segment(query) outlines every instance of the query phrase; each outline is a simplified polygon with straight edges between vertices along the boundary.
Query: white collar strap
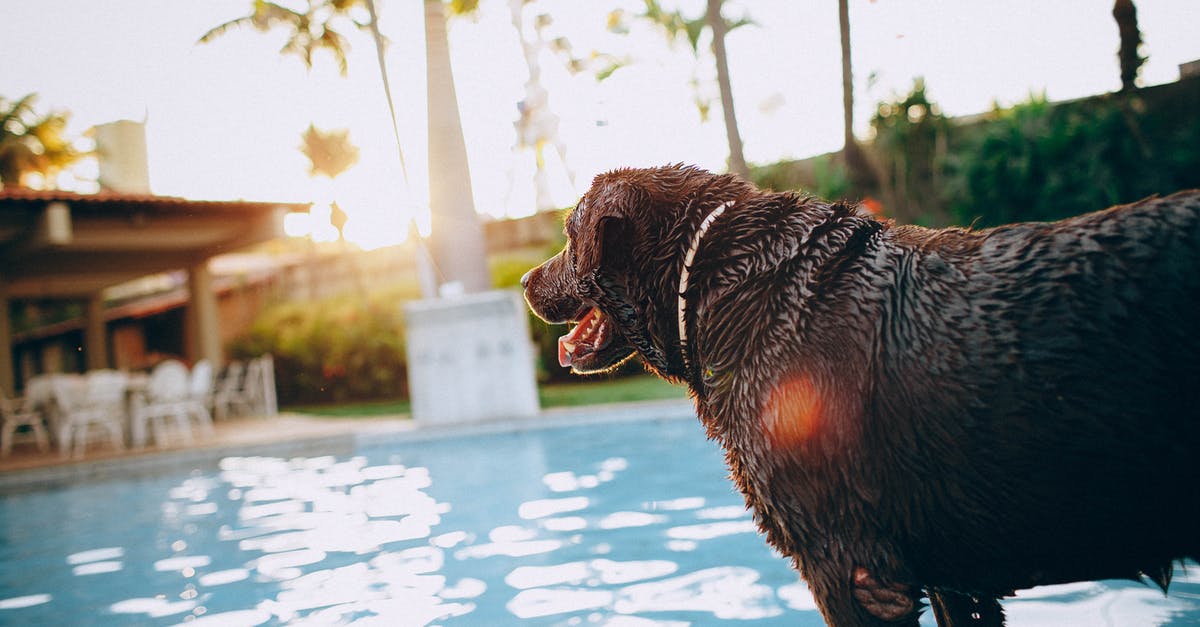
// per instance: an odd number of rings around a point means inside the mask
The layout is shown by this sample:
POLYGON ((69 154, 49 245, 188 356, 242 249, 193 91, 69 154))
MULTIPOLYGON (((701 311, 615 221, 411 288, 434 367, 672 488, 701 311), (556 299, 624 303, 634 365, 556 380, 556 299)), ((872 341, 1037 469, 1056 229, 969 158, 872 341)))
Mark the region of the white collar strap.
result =
POLYGON ((694 235, 690 246, 686 253, 680 274, 677 306, 680 349, 685 371, 688 367, 687 348, 687 337, 685 316, 686 312, 686 303, 685 294, 688 288, 690 271, 694 257, 705 234, 715 220, 725 211, 728 206, 732 205, 734 201, 726 201, 717 207, 704 218, 694 235))

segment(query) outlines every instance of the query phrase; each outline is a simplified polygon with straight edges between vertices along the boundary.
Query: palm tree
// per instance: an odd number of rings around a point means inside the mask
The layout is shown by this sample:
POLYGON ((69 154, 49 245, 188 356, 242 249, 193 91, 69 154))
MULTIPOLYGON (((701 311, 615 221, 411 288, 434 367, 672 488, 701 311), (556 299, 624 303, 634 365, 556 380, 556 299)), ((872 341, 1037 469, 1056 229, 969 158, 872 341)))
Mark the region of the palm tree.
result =
MULTIPOLYGON (((679 11, 665 11, 658 0, 644 0, 646 12, 638 16, 658 26, 664 33, 669 41, 673 42, 681 36, 685 37, 698 60, 700 55, 699 40, 704 29, 708 28, 712 35, 711 48, 714 58, 729 150, 729 170, 744 177, 750 176, 744 157, 743 146, 735 114, 725 43, 725 36, 734 29, 753 23, 746 17, 733 21, 726 20, 722 14, 723 0, 707 0, 705 15, 689 20, 679 11)), ((615 32, 628 32, 615 13, 609 17, 609 29, 615 32)), ((707 102, 697 99, 703 117, 707 112, 707 102)), ((609 74, 619 66, 612 66, 606 70, 609 74)))
POLYGON ((848 0, 839 0, 839 19, 842 60, 842 77, 844 120, 844 136, 843 159, 849 178, 856 192, 861 195, 874 194, 878 186, 878 178, 867 156, 855 138, 853 130, 853 89, 848 0))
POLYGON ((725 45, 725 36, 728 30, 728 24, 721 14, 723 0, 707 0, 706 21, 712 33, 712 48, 715 59, 718 83, 722 105, 726 134, 730 152, 729 161, 731 171, 745 178, 749 179, 749 170, 744 158, 742 141, 736 120, 725 45))
POLYGON ((324 176, 330 179, 334 179, 357 163, 359 158, 359 150, 349 139, 349 131, 345 129, 323 131, 311 124, 302 135, 301 152, 310 160, 310 176, 324 176))
MULTIPOLYGON (((442 0, 426 0, 425 22, 428 72, 431 202, 433 221, 432 261, 437 271, 437 283, 458 283, 466 291, 485 290, 491 285, 485 259, 482 232, 474 207, 457 102, 454 92, 445 28, 445 15, 442 0)), ((379 69, 392 119, 402 168, 404 162, 384 57, 386 42, 380 33, 375 0, 308 0, 306 11, 297 11, 263 0, 254 0, 251 14, 222 24, 208 31, 199 41, 206 42, 234 28, 249 25, 262 32, 279 27, 289 30, 288 41, 280 52, 299 56, 311 68, 314 50, 326 49, 333 54, 343 74, 347 71, 346 55, 348 40, 335 29, 335 22, 343 20, 371 33, 376 47, 379 69), (353 14, 358 7, 366 7, 369 16, 366 22, 356 19, 353 14)), ((469 13, 477 9, 478 0, 451 0, 450 6, 454 12, 469 13)), ((435 296, 431 287, 424 287, 425 297, 435 296)), ((419 258, 425 258, 424 250, 418 252, 419 258)))
MULTIPOLYGON (((324 49, 332 53, 342 75, 346 75, 348 69, 346 53, 349 47, 348 40, 333 27, 335 20, 349 17, 352 10, 361 0, 328 0, 319 3, 309 0, 305 11, 298 11, 275 3, 262 0, 253 0, 251 14, 221 24, 209 30, 199 39, 199 43, 207 43, 233 29, 250 26, 262 33, 281 27, 288 32, 289 38, 279 53, 299 56, 308 68, 312 68, 314 52, 324 49)), ((365 28, 369 25, 350 18, 358 27, 365 28)))
POLYGON ((56 175, 88 153, 76 147, 64 137, 68 118, 67 113, 53 112, 40 116, 32 108, 37 94, 29 94, 12 103, 0 95, 0 187, 20 187, 28 184, 30 175, 40 175, 43 180, 43 185, 53 187, 56 175))
POLYGON ((491 287, 490 273, 485 262, 486 248, 474 204, 470 176, 455 87, 453 80, 446 27, 445 6, 441 0, 425 0, 425 29, 426 41, 430 203, 432 221, 431 238, 433 258, 444 285, 457 282, 465 292, 485 291, 491 287))
POLYGON ((1112 10, 1112 14, 1118 26, 1120 41, 1118 53, 1122 86, 1122 91, 1127 92, 1136 89, 1136 82, 1141 66, 1147 59, 1140 56, 1138 49, 1142 41, 1137 19, 1137 10, 1132 0, 1116 0, 1112 10))

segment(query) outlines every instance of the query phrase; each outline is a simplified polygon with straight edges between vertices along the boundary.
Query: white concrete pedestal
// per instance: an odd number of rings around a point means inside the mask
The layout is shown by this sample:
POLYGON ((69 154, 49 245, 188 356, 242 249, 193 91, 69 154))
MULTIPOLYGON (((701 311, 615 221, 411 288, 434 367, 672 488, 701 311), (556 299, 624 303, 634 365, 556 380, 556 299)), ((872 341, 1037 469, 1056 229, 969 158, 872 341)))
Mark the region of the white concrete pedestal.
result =
POLYGON ((427 424, 452 424, 504 418, 532 417, 538 413, 535 360, 524 303, 517 292, 498 290, 449 298, 414 301, 405 305, 409 389, 414 420, 427 424))

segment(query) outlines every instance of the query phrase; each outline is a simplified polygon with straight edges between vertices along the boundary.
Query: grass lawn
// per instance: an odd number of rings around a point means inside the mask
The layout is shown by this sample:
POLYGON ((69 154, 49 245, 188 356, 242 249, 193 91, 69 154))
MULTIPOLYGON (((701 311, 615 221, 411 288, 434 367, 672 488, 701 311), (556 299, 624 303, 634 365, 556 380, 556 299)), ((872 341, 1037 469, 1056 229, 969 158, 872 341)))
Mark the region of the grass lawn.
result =
MULTIPOLYGON (((671 399, 685 399, 687 395, 685 387, 672 385, 656 377, 647 374, 608 379, 600 377, 574 382, 539 385, 539 400, 543 408, 577 406, 630 401, 671 399)), ((406 400, 386 400, 330 405, 285 407, 289 411, 327 417, 370 417, 410 413, 410 403, 406 400)))

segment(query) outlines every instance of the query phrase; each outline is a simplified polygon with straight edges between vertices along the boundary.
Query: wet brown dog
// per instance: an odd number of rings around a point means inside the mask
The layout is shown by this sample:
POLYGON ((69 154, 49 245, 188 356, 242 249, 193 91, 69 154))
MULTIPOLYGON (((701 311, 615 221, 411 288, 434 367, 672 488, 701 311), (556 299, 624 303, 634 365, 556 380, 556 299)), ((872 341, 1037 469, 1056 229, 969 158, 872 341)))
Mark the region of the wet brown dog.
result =
POLYGON ((579 322, 560 342, 560 361, 581 373, 605 370, 637 353, 653 372, 689 386, 708 434, 724 446, 731 474, 771 544, 794 560, 830 625, 916 624, 925 592, 940 625, 1004 623, 998 598, 1040 584, 1108 578, 1148 578, 1166 590, 1176 559, 1200 557, 1200 465, 1194 457, 1200 438, 1200 191, 1177 194, 1049 224, 1020 224, 982 231, 926 229, 878 221, 848 205, 761 191, 740 179, 688 167, 672 166, 601 174, 566 221, 567 247, 522 279, 530 307, 548 322, 579 322))

